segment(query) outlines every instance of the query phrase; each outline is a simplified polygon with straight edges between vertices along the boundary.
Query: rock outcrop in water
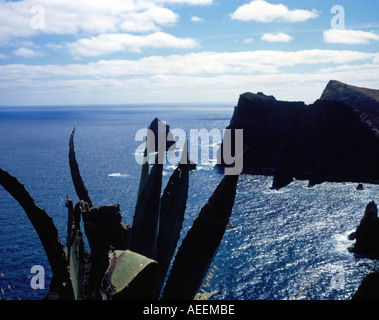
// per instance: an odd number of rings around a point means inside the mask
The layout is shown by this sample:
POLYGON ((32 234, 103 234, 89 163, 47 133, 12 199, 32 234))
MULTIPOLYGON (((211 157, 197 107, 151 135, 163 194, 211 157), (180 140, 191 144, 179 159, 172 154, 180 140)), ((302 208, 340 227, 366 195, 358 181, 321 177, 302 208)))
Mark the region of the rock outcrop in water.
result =
MULTIPOLYGON (((372 201, 367 206, 363 217, 360 224, 354 233, 349 236, 350 241, 356 239, 355 245, 349 250, 356 254, 373 259, 379 259, 379 222, 377 205, 372 201)), ((368 274, 363 280, 358 289, 353 296, 351 300, 379 300, 379 271, 368 274)))
POLYGON ((363 217, 359 225, 354 233, 349 236, 350 241, 355 239, 355 244, 350 251, 355 253, 361 255, 374 258, 379 258, 379 222, 377 206, 373 200, 367 206, 363 217))
POLYGON ((356 190, 360 191, 364 190, 364 188, 363 184, 359 184, 356 188, 356 190))
POLYGON ((274 176, 273 181, 273 188, 281 188, 291 183, 294 179, 309 180, 309 186, 329 181, 342 182, 346 181, 375 183, 379 182, 379 90, 373 90, 354 87, 335 81, 330 81, 320 99, 309 105, 302 102, 292 102, 278 101, 274 97, 261 94, 245 93, 241 95, 228 129, 244 129, 244 147, 248 147, 245 157, 244 166, 244 173, 274 176))

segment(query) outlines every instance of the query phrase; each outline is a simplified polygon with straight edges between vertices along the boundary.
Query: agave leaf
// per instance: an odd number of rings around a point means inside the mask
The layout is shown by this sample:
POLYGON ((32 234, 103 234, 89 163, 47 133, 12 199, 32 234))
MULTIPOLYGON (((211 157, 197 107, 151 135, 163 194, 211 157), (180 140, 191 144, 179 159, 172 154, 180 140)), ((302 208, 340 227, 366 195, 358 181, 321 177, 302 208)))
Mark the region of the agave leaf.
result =
POLYGON ((156 292, 158 298, 164 281, 164 280, 179 239, 182 228, 188 195, 189 179, 189 167, 188 154, 187 139, 186 139, 181 160, 178 166, 170 178, 165 189, 161 199, 161 205, 159 226, 159 230, 156 259, 159 266, 159 272, 157 281, 156 292))
POLYGON ((73 226, 74 220, 74 210, 72 200, 67 196, 66 206, 68 209, 68 213, 67 230, 66 241, 66 245, 65 247, 67 251, 66 250, 67 260, 67 264, 70 265, 70 253, 72 241, 73 226))
POLYGON ((211 298, 213 296, 217 294, 220 294, 220 292, 204 292, 200 293, 197 293, 195 296, 194 300, 207 300, 211 298))
POLYGON ((74 144, 75 126, 71 134, 69 144, 69 162, 72 179, 78 198, 88 203, 89 207, 93 206, 92 202, 88 194, 88 191, 82 179, 79 168, 76 158, 74 148, 74 144))
POLYGON ((97 297, 98 292, 98 288, 100 288, 101 282, 108 265, 108 254, 112 247, 114 247, 115 239, 118 234, 118 230, 121 220, 120 205, 113 205, 109 206, 94 207, 89 209, 89 211, 82 209, 82 214, 84 225, 85 234, 86 234, 91 251, 91 267, 89 275, 89 282, 87 294, 89 296, 97 297))
POLYGON ((115 231, 114 232, 114 236, 113 241, 114 249, 119 250, 125 250, 129 249, 130 245, 131 230, 131 226, 129 225, 125 225, 124 223, 120 222, 116 227, 115 231))
POLYGON ((137 202, 149 175, 150 167, 149 161, 150 155, 150 151, 149 149, 151 137, 151 132, 148 128, 147 132, 145 145, 144 156, 144 161, 142 165, 139 186, 137 196, 137 202))
POLYGON ((146 257, 128 250, 125 251, 117 250, 109 254, 109 266, 105 275, 101 292, 103 299, 109 300, 126 299, 144 300, 152 298, 158 267, 156 261, 146 258, 146 257))
POLYGON ((218 186, 208 202, 204 205, 187 234, 182 243, 175 258, 172 268, 162 295, 162 300, 192 300, 198 291, 203 280, 217 252, 220 243, 222 239, 231 214, 235 199, 238 175, 226 175, 218 186))
POLYGON ((83 300, 84 285, 85 265, 84 255, 85 256, 84 248, 84 244, 81 231, 77 231, 74 235, 71 247, 70 254, 70 272, 73 289, 74 295, 75 300, 83 300))
POLYGON ((84 244, 82 234, 79 230, 75 230, 77 231, 73 231, 73 235, 72 240, 70 251, 70 273, 71 279, 74 295, 75 300, 83 300, 84 287, 85 265, 85 258, 84 244))
POLYGON ((40 239, 46 253, 53 274, 53 278, 50 284, 49 298, 68 299, 72 299, 73 295, 73 291, 67 264, 67 260, 64 251, 62 243, 59 237, 58 231, 51 218, 44 210, 38 207, 33 199, 22 184, 14 177, 0 168, 0 183, 18 202, 24 210, 35 229, 40 239))
MULTIPOLYGON (((160 141, 158 143, 158 153, 154 164, 138 198, 137 201, 132 227, 130 245, 130 250, 145 256, 151 259, 155 259, 156 255, 158 235, 159 231, 160 201, 162 185, 163 165, 163 160, 165 151, 164 146, 165 135, 160 134, 160 141)), ((163 130, 160 124, 157 129, 163 130)))
POLYGON ((159 149, 161 149, 165 151, 167 150, 174 145, 175 145, 175 141, 173 141, 172 133, 170 132, 169 127, 165 122, 160 120, 156 118, 150 123, 149 128, 154 135, 156 139, 151 139, 150 142, 150 150, 159 151, 159 149))
POLYGON ((73 207, 72 200, 68 198, 66 204, 68 208, 69 215, 68 224, 68 228, 70 228, 70 232, 68 231, 67 241, 66 243, 67 257, 73 289, 74 295, 75 300, 81 300, 83 297, 84 288, 85 258, 84 242, 83 241, 82 233, 80 230, 80 216, 81 214, 80 205, 75 206, 75 210, 73 207))
POLYGON ((155 163, 152 168, 144 187, 138 199, 133 220, 130 243, 130 250, 145 256, 154 260, 156 253, 160 205, 160 199, 162 183, 162 178, 163 164, 155 163))

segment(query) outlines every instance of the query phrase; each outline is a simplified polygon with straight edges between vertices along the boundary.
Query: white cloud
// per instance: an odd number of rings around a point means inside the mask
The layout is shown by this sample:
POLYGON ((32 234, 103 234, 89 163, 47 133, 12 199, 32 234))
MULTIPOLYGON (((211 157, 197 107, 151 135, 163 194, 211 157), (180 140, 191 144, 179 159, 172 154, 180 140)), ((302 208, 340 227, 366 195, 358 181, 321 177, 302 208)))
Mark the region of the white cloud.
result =
POLYGON ((156 56, 143 57, 137 60, 102 60, 92 63, 51 65, 39 65, 17 64, 0 65, 0 105, 57 104, 103 103, 200 102, 236 101, 241 93, 248 91, 256 92, 261 91, 267 94, 272 94, 279 99, 312 102, 319 97, 330 79, 337 79, 355 85, 374 88, 379 88, 379 69, 378 65, 379 53, 368 53, 356 51, 326 50, 278 51, 273 50, 259 51, 231 52, 227 53, 207 52, 190 53, 182 55, 156 56))
POLYGON ((248 37, 250 38, 246 38, 244 41, 245 44, 249 44, 254 42, 254 38, 248 37))
POLYGON ((39 52, 29 48, 23 47, 22 47, 13 51, 13 54, 20 57, 27 58, 32 58, 39 57, 43 56, 43 54, 39 52))
POLYGON ((254 0, 249 3, 241 6, 231 15, 232 20, 265 22, 266 23, 275 21, 294 22, 300 22, 308 20, 312 18, 319 17, 317 12, 314 8, 312 11, 295 9, 296 10, 291 10, 283 4, 273 4, 269 3, 264 0, 254 0))
POLYGON ((379 69, 377 68, 365 69, 357 73, 348 72, 328 73, 313 72, 309 73, 290 72, 277 74, 218 74, 209 76, 171 75, 159 75, 147 77, 86 79, 82 78, 20 80, 18 81, 0 80, 0 105, 29 105, 32 100, 34 104, 45 104, 50 105, 60 103, 71 104, 128 103, 209 102, 215 102, 230 103, 231 112, 240 94, 247 91, 256 92, 260 91, 272 95, 281 100, 313 102, 321 96, 323 90, 330 79, 338 79, 353 85, 371 88, 379 88, 379 69), (22 94, 19 93, 22 87, 22 94))
POLYGON ((151 0, 149 1, 157 3, 175 4, 179 4, 196 5, 209 5, 213 3, 213 0, 151 0))
POLYGON ((10 45, 15 38, 26 38, 41 34, 72 35, 96 35, 104 33, 129 32, 151 32, 160 31, 162 27, 174 25, 178 20, 178 14, 165 6, 173 4, 194 5, 211 5, 214 0, 112 0, 112 2, 100 0, 80 0, 72 1, 52 0, 30 0, 10 1, 0 0, 0 45, 10 45), (36 20, 44 22, 36 27, 36 20))
POLYGON ((93 57, 124 51, 135 52, 141 52, 141 49, 146 47, 153 48, 163 48, 186 49, 197 48, 199 45, 196 41, 190 38, 178 38, 169 34, 161 32, 156 32, 148 35, 135 35, 123 33, 106 34, 102 34, 98 36, 89 38, 83 38, 74 43, 71 43, 67 45, 72 54, 76 56, 93 57))
POLYGON ((154 6, 143 11, 141 12, 132 12, 128 13, 123 17, 124 21, 121 23, 120 28, 121 30, 129 32, 145 32, 156 31, 160 29, 159 26, 163 26, 172 25, 176 23, 179 17, 176 13, 166 8, 158 7, 154 6))
POLYGON ((330 29, 323 33, 324 41, 328 43, 341 44, 368 44, 374 41, 379 41, 379 35, 372 32, 369 32, 357 30, 334 29, 330 29))
POLYGON ((192 16, 191 19, 192 22, 202 22, 205 20, 201 18, 196 16, 192 16))
POLYGON ((289 35, 284 33, 266 33, 262 36, 261 40, 267 42, 282 42, 286 43, 294 39, 289 35))
POLYGON ((321 73, 336 74, 343 73, 347 74, 348 73, 355 74, 355 75, 363 71, 368 70, 378 70, 379 72, 379 65, 375 63, 375 58, 373 61, 374 63, 368 64, 348 65, 344 64, 329 68, 323 68, 318 71, 321 73))

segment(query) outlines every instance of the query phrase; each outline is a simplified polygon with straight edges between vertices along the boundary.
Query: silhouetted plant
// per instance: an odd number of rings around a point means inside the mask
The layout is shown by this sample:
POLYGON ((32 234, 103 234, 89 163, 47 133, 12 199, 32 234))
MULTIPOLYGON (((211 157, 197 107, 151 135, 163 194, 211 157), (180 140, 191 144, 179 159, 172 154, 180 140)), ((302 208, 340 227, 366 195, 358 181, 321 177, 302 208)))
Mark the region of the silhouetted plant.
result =
MULTIPOLYGON (((79 201, 74 207, 71 199, 67 196, 68 221, 67 226, 66 245, 62 244, 56 227, 45 211, 35 205, 34 201, 21 183, 4 170, 0 169, 0 183, 20 204, 35 228, 45 250, 52 270, 53 276, 46 299, 104 299, 170 299, 205 299, 211 297, 212 293, 197 294, 202 282, 216 254, 229 220, 235 199, 238 176, 226 175, 202 209, 179 247, 169 274, 167 273, 175 252, 182 228, 188 195, 190 163, 188 159, 188 148, 186 140, 180 162, 170 178, 161 196, 163 165, 159 158, 163 155, 159 150, 156 160, 151 166, 147 160, 142 166, 136 206, 132 226, 122 224, 119 204, 94 207, 80 173, 74 150, 74 127, 69 142, 69 162, 72 179, 79 201), (82 231, 79 225, 83 220, 84 230, 91 252, 85 251, 82 231)), ((147 138, 144 156, 149 160, 149 138, 147 138)))

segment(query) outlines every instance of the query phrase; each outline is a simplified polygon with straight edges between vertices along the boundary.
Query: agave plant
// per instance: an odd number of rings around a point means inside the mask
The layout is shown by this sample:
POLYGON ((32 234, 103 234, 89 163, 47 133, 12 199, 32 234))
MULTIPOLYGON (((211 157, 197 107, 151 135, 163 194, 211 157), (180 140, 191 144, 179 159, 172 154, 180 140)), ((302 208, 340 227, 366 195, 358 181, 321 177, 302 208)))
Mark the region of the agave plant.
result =
MULTIPOLYGON (((66 203, 68 213, 67 232, 65 246, 61 241, 57 230, 51 218, 43 209, 39 208, 21 183, 7 172, 0 168, 0 183, 21 205, 36 230, 46 253, 53 275, 46 299, 72 299, 76 300, 91 299, 113 300, 118 299, 147 299, 180 300, 205 299, 211 297, 213 293, 203 294, 198 293, 201 284, 216 254, 226 229, 234 205, 238 176, 234 175, 225 175, 209 200, 202 208, 179 248, 177 248, 186 209, 189 183, 189 166, 187 141, 184 146, 182 157, 177 167, 171 176, 162 194, 162 162, 157 160, 163 155, 159 151, 156 160, 152 165, 147 161, 142 165, 140 182, 132 227, 122 223, 119 204, 95 207, 92 202, 81 176, 74 149, 75 127, 69 139, 69 162, 72 179, 79 201, 75 206, 68 196, 66 203), (88 241, 90 251, 85 251, 81 221, 84 226, 84 233, 88 241), (167 272, 173 259, 172 269, 167 272)), ((147 137, 144 157, 149 160, 149 141, 147 137)))

